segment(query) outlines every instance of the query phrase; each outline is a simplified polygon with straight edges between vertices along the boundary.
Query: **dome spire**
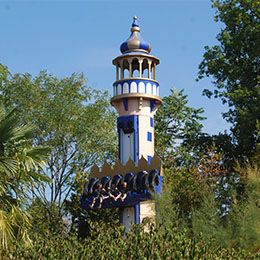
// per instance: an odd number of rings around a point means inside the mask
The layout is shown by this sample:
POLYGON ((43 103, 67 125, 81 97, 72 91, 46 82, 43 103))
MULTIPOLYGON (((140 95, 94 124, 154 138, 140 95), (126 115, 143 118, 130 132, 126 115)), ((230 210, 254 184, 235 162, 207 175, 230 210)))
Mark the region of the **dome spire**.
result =
POLYGON ((129 38, 124 42, 121 45, 120 49, 123 54, 125 53, 134 52, 143 52, 148 54, 151 50, 151 46, 149 42, 144 41, 140 33, 140 28, 137 22, 137 18, 135 15, 133 18, 133 21, 131 29, 131 34, 129 38))
POLYGON ((137 22, 137 16, 134 16, 133 18, 132 29, 131 27, 131 32, 137 31, 140 32, 140 28, 137 22))

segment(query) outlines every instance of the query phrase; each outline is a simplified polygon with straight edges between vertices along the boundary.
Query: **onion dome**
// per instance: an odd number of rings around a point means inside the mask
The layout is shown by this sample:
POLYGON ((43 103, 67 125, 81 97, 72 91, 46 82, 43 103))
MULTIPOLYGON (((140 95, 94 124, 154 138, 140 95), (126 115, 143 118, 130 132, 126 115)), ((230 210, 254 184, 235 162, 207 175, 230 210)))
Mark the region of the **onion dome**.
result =
POLYGON ((121 45, 120 49, 123 54, 131 52, 143 52, 148 54, 151 50, 151 46, 149 42, 144 41, 140 33, 140 28, 137 22, 137 18, 138 17, 134 16, 131 30, 131 34, 129 38, 124 42, 121 45))

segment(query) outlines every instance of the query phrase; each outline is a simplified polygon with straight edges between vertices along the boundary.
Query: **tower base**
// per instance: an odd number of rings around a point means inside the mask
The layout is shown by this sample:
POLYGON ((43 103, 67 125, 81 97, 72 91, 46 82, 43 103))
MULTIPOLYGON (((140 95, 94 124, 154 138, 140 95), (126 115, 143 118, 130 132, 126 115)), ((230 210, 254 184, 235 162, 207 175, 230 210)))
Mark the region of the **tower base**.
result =
POLYGON ((156 214, 155 205, 155 201, 154 201, 148 200, 150 201, 143 201, 133 206, 128 207, 120 208, 119 213, 119 217, 120 225, 123 225, 125 228, 127 233, 130 229, 132 224, 140 224, 143 220, 144 218, 148 218, 152 221, 156 220, 155 219, 156 214))

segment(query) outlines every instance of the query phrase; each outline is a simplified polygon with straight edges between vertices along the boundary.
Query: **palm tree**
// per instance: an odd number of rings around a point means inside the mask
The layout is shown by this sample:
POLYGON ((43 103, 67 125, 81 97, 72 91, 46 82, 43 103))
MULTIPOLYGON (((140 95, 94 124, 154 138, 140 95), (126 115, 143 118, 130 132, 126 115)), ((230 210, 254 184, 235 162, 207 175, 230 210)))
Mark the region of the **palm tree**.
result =
POLYGON ((34 186, 48 180, 47 178, 41 171, 45 165, 49 148, 43 147, 33 147, 30 140, 33 135, 33 127, 19 124, 19 118, 17 109, 12 110, 10 113, 6 113, 2 106, 0 106, 0 251, 11 248, 17 240, 28 245, 31 243, 28 233, 31 225, 30 221, 31 217, 24 209, 23 206, 27 203, 31 191, 34 186))

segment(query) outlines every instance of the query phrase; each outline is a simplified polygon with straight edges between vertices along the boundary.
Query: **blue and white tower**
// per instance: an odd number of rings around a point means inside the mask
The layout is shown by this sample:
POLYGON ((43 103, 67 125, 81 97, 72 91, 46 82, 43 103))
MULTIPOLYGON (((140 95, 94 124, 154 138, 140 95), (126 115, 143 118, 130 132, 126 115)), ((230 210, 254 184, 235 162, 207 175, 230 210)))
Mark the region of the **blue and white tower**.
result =
POLYGON ((119 221, 128 231, 132 223, 139 223, 145 218, 154 219, 156 213, 155 208, 155 202, 152 198, 150 191, 153 190, 156 194, 160 193, 162 186, 162 182, 161 163, 159 158, 154 155, 154 116, 162 100, 159 96, 159 84, 156 80, 156 68, 159 63, 159 59, 149 54, 151 50, 151 45, 143 40, 140 34, 140 29, 135 16, 134 18, 131 30, 131 34, 127 41, 122 43, 120 48, 122 55, 114 59, 113 63, 116 67, 116 80, 113 85, 113 96, 110 103, 116 108, 119 114, 117 121, 117 125, 119 145, 119 159, 121 163, 118 162, 112 167, 106 163, 102 166, 101 171, 95 164, 91 169, 89 177, 89 182, 84 185, 84 192, 81 198, 81 207, 88 210, 97 208, 97 205, 93 204, 93 193, 100 181, 105 189, 109 187, 113 189, 113 184, 121 192, 125 193, 124 183, 127 182, 127 188, 129 192, 125 199, 115 201, 112 197, 103 201, 101 207, 104 208, 119 207, 119 221), (148 165, 144 160, 140 160, 142 156, 148 161, 148 165), (135 166, 129 159, 130 157, 135 162, 135 166))
POLYGON ((117 126, 119 142, 119 159, 124 165, 131 158, 137 164, 139 160, 142 156, 149 162, 154 155, 154 116, 158 107, 161 103, 161 99, 159 96, 159 84, 156 80, 156 67, 159 63, 159 59, 150 55, 151 47, 150 43, 144 41, 140 33, 140 28, 137 22, 137 18, 135 15, 132 25, 130 37, 126 41, 122 43, 120 48, 122 55, 114 59, 113 63, 116 67, 116 80, 113 85, 113 97, 110 102, 117 110, 119 114, 117 121, 117 126))

